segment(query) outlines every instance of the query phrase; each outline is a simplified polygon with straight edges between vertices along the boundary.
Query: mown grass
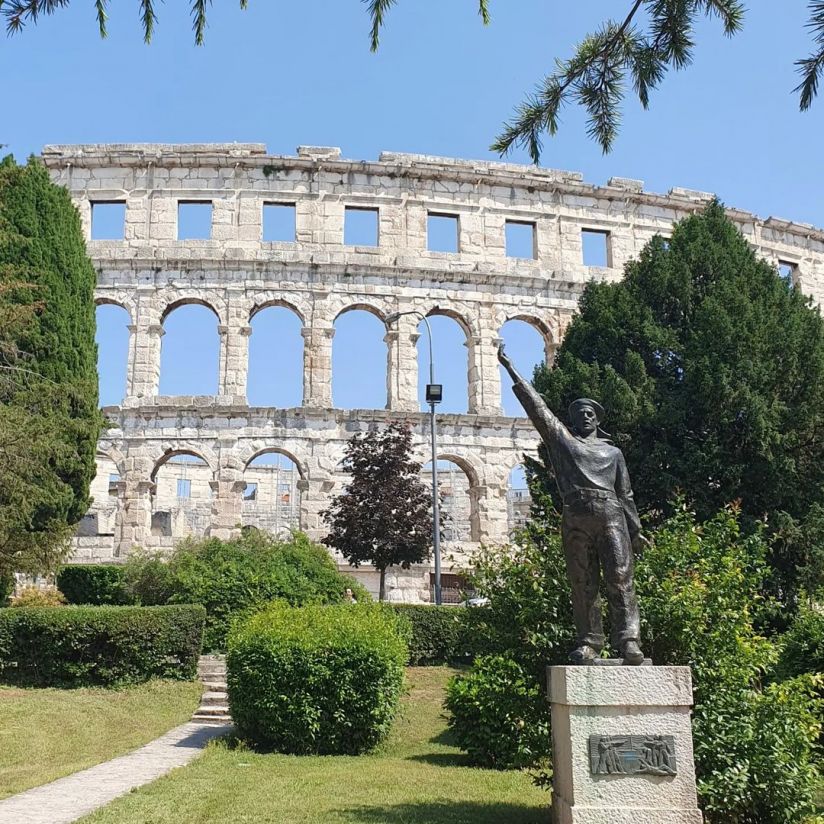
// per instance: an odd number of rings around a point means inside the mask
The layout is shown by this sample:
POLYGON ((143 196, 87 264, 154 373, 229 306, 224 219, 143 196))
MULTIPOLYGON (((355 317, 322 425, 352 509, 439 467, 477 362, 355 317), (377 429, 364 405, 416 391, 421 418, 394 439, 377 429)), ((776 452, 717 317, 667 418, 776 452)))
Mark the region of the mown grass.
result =
POLYGON ((220 740, 210 745, 201 759, 119 800, 83 820, 84 824, 202 824, 217 821, 227 824, 451 824, 544 824, 548 819, 549 794, 535 787, 526 773, 499 772, 469 767, 465 757, 450 741, 441 711, 445 683, 455 670, 439 667, 408 668, 409 690, 390 737, 377 753, 358 757, 301 757, 256 753, 220 740))
POLYGON ((156 681, 117 690, 95 689, 60 690, 56 689, 21 689, 0 685, 0 798, 40 785, 123 754, 152 740, 177 725, 188 721, 198 704, 202 688, 198 682, 156 681))

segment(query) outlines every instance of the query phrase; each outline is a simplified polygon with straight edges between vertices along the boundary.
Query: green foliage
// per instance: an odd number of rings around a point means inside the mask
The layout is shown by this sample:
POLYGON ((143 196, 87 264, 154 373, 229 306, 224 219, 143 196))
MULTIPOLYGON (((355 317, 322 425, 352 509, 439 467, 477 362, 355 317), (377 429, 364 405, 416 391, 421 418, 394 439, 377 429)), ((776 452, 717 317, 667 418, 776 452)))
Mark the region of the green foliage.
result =
POLYGON ((469 673, 455 677, 448 686, 445 707, 449 713, 448 723, 458 745, 467 752, 475 765, 499 769, 534 767, 547 760, 550 751, 549 710, 545 696, 534 676, 513 660, 500 656, 478 657, 469 673))
POLYGON ((15 585, 15 580, 13 575, 9 572, 0 571, 0 607, 6 606, 9 598, 13 593, 15 585))
POLYGON ((63 567, 58 574, 56 582, 59 589, 65 596, 68 603, 78 605, 127 605, 135 602, 127 592, 124 585, 124 569, 121 565, 107 564, 77 564, 63 567))
POLYGON ((472 560, 471 586, 479 595, 489 598, 489 606, 466 609, 462 615, 469 652, 475 655, 501 655, 512 658, 543 684, 546 664, 565 662, 575 636, 572 620, 570 589, 559 531, 559 523, 550 499, 534 481, 530 485, 533 501, 533 517, 511 546, 483 548, 472 560))
POLYGON ((370 562, 380 574, 380 601, 385 599, 385 572, 388 567, 399 565, 405 569, 428 558, 432 533, 431 497, 420 477, 420 464, 413 459, 411 428, 403 424, 392 424, 385 429, 356 434, 348 441, 343 465, 351 480, 341 495, 334 499, 327 510, 321 513, 330 531, 323 542, 338 551, 355 567, 370 562))
POLYGON ((54 587, 41 588, 36 586, 26 586, 15 596, 10 599, 10 606, 17 608, 61 607, 67 603, 63 593, 54 587))
POLYGON ((778 668, 778 676, 785 679, 805 674, 824 673, 824 613, 821 606, 815 607, 803 607, 794 618, 788 630, 782 637, 782 650, 778 668))
POLYGON ((27 686, 52 687, 112 686, 145 681, 154 677, 188 680, 194 678, 201 648, 205 615, 202 607, 190 605, 160 607, 67 607, 59 609, 5 609, 0 612, 0 678, 8 682, 27 686))
MULTIPOLYGON (((565 409, 569 401, 581 394, 599 398, 607 411, 606 424, 625 454, 640 510, 666 516, 678 491, 685 490, 700 519, 709 519, 730 501, 740 500, 744 526, 780 513, 802 522, 816 505, 824 502, 824 319, 799 291, 787 286, 768 262, 759 259, 717 202, 675 225, 669 244, 656 237, 643 249, 639 260, 628 263, 621 283, 589 283, 552 368, 537 370, 534 384, 553 409, 565 409)), ((799 587, 799 570, 806 564, 808 551, 800 540, 786 541, 780 556, 771 556, 772 588, 791 607, 799 587)), ((824 517, 806 524, 820 529, 815 545, 824 545, 824 517)))
POLYGON ((391 604, 392 609, 410 624, 411 630, 409 642, 409 665, 454 663, 467 660, 468 656, 467 647, 468 643, 463 616, 464 609, 460 607, 407 604, 391 604))
POLYGON ((282 599, 293 605, 339 603, 342 599, 346 588, 355 588, 353 582, 338 572, 334 562, 324 548, 309 541, 305 535, 297 534, 288 541, 280 542, 262 532, 250 531, 236 539, 224 541, 213 538, 198 541, 190 540, 179 543, 169 557, 133 554, 124 566, 127 593, 143 604, 184 603, 203 604, 207 613, 204 647, 209 651, 224 649, 230 621, 238 615, 276 599, 282 599))
POLYGON ((259 747, 297 754, 358 754, 374 748, 388 733, 398 705, 408 653, 402 624, 393 611, 377 606, 346 605, 294 608, 279 602, 233 626, 229 638, 227 665, 229 701, 238 735, 259 747))
POLYGON ((656 664, 691 665, 695 700, 693 723, 696 768, 700 800, 709 824, 778 824, 800 820, 805 813, 812 813, 816 774, 813 758, 819 731, 814 679, 797 679, 762 687, 763 678, 775 665, 778 645, 756 633, 755 622, 766 605, 761 594, 767 549, 762 532, 743 534, 736 509, 728 508, 702 524, 680 502, 675 514, 654 533, 654 540, 636 565, 636 579, 641 600, 645 646, 656 664))
POLYGON ((94 301, 95 272, 86 254, 79 216, 66 190, 51 183, 46 169, 35 160, 18 167, 10 156, 0 163, 0 400, 0 569, 39 573, 50 570, 66 554, 72 525, 78 522, 88 507, 88 489, 95 470, 95 448, 102 421, 97 408, 97 390, 94 301))

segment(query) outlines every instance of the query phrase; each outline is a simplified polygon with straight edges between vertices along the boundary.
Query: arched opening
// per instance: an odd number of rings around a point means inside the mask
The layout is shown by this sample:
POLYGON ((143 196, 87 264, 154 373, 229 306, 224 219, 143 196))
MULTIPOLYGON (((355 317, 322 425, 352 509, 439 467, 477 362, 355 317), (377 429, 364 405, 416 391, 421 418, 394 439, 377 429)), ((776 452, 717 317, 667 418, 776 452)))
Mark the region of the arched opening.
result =
POLYGON ((295 309, 281 305, 269 305, 256 311, 252 316, 250 323, 252 331, 249 343, 249 354, 247 398, 250 405, 288 408, 301 406, 303 394, 303 352, 302 321, 295 309))
POLYGON ((96 457, 96 471, 90 487, 91 506, 78 524, 76 533, 77 537, 108 536, 113 536, 118 502, 117 491, 117 484, 120 479, 119 471, 114 461, 108 456, 98 453, 96 457))
POLYGON ((206 461, 194 452, 179 451, 159 462, 152 475, 154 489, 152 500, 151 535, 156 538, 165 539, 158 542, 164 545, 171 545, 178 540, 190 536, 204 536, 210 524, 212 491, 211 484, 212 472, 206 461))
MULTIPOLYGON (((435 382, 443 386, 443 401, 436 407, 439 413, 466 413, 468 409, 468 339, 466 330, 455 318, 442 314, 428 315, 428 319, 432 333, 432 345, 435 367, 435 382)), ((422 410, 429 410, 425 397, 426 386, 429 382, 430 371, 429 348, 426 326, 422 320, 418 326, 419 338, 417 343, 419 398, 422 410)))
POLYGON ((120 405, 126 393, 130 317, 128 311, 118 304, 103 303, 96 306, 96 331, 95 340, 97 344, 98 358, 99 406, 120 405))
POLYGON ((374 311, 365 308, 351 307, 340 313, 335 321, 335 333, 332 343, 332 388, 333 406, 342 409, 384 409, 387 403, 387 349, 385 341, 386 327, 374 311))
POLYGON ((162 323, 164 332, 161 343, 160 395, 216 395, 218 391, 220 345, 217 314, 209 307, 194 302, 174 307, 165 315, 162 323))
MULTIPOLYGON (((546 357, 546 337, 534 324, 522 319, 513 319, 508 321, 501 327, 500 336, 503 340, 506 352, 518 370, 527 380, 531 380, 536 365, 544 362, 546 357)), ((512 391, 512 380, 506 371, 499 365, 501 380, 501 393, 502 407, 505 415, 522 418, 525 414, 523 408, 512 391)))
POLYGON ((281 538, 286 537, 293 531, 300 528, 300 473, 296 462, 288 455, 275 451, 268 451, 255 456, 247 465, 244 472, 245 485, 242 503, 242 525, 256 528, 281 538))
POLYGON ((531 500, 524 465, 518 464, 509 473, 507 485, 507 508, 508 530, 510 534, 523 528, 529 519, 531 500))
MULTIPOLYGON (((475 533, 473 511, 473 501, 471 491, 471 481, 464 469, 452 460, 439 458, 437 462, 438 487, 442 524, 442 542, 447 543, 457 543, 477 540, 475 533)), ((432 462, 428 461, 421 469, 421 479, 431 490, 432 482, 432 462)))

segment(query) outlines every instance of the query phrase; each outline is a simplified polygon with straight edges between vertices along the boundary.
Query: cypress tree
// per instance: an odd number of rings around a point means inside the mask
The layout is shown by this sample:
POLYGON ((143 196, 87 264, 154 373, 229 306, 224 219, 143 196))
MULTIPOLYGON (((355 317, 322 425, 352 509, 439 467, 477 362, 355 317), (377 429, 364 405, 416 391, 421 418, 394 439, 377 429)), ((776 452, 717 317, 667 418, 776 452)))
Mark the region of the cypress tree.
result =
POLYGON ((95 471, 95 448, 101 425, 97 391, 94 294, 95 272, 87 256, 79 216, 66 190, 51 183, 45 167, 33 158, 23 167, 7 156, 0 165, 0 402, 0 568, 43 572, 64 554, 72 526, 78 522, 89 506, 88 490, 95 471))

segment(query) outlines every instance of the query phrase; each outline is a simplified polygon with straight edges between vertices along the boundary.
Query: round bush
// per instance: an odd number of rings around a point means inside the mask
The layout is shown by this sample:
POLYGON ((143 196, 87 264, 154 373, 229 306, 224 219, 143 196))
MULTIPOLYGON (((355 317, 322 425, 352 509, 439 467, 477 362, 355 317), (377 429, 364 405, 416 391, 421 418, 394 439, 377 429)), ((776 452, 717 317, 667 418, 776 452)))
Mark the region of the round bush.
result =
POLYGON ((445 707, 449 713, 448 724, 460 748, 466 751, 475 765, 498 769, 537 767, 547 760, 550 751, 549 708, 538 684, 516 661, 500 656, 489 656, 476 659, 470 672, 453 678, 448 685, 445 707))
POLYGON ((124 570, 121 565, 111 564, 79 564, 64 566, 58 574, 56 582, 59 590, 64 594, 68 603, 79 605, 125 605, 134 603, 134 599, 129 596, 124 587, 124 570))
POLYGON ((354 605, 291 607, 281 601, 233 626, 229 636, 227 665, 229 702, 238 736, 261 748, 296 754, 357 754, 370 750, 386 736, 394 719, 403 683, 404 667, 408 654, 402 625, 393 612, 378 605, 354 605))

